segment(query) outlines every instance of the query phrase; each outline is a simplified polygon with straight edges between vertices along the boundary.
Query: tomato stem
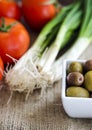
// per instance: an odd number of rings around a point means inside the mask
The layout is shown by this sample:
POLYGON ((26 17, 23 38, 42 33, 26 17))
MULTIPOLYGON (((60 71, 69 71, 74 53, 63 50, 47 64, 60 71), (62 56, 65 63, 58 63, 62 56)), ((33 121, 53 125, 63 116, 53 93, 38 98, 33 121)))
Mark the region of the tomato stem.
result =
POLYGON ((5 21, 5 20, 2 16, 2 23, 0 29, 1 32, 7 32, 14 26, 19 22, 15 22, 11 24, 6 26, 5 21))

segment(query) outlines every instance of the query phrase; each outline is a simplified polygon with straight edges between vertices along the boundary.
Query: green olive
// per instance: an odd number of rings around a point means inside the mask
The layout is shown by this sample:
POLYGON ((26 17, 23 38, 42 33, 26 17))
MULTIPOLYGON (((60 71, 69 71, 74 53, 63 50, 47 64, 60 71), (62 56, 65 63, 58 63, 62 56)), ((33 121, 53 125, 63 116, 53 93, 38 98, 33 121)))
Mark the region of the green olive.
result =
POLYGON ((71 86, 69 87, 68 87, 66 91, 66 95, 70 97, 81 97, 88 98, 89 97, 89 93, 88 90, 87 90, 84 88, 76 86, 71 86))
POLYGON ((91 92, 92 92, 92 71, 88 71, 84 76, 84 85, 87 90, 91 92))
POLYGON ((83 67, 81 63, 77 62, 71 62, 68 67, 68 73, 73 72, 78 72, 82 73, 83 71, 83 67))

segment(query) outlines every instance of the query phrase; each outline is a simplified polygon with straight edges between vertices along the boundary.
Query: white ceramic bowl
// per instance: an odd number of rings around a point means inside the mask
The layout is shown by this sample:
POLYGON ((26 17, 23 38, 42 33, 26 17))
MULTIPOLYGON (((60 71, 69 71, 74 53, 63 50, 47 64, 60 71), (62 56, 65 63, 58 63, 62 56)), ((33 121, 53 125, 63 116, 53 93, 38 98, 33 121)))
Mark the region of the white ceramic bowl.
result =
MULTIPOLYGON (((73 61, 71 60, 65 60, 63 64, 63 71, 62 84, 62 88, 61 95, 63 107, 65 111, 68 115, 69 116, 75 118, 92 118, 92 98, 88 98, 74 97, 70 97, 66 96, 66 73, 67 67, 70 63, 71 62, 73 61)), ((82 63, 83 63, 86 61, 84 60, 74 60, 82 63)))

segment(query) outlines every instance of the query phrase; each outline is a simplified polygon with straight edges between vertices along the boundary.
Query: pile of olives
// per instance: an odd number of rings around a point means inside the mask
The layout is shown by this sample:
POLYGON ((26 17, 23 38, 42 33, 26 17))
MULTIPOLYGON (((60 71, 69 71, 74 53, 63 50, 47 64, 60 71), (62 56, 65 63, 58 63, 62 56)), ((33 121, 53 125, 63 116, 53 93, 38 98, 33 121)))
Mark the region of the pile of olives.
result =
POLYGON ((73 97, 81 97, 88 98, 92 97, 92 60, 88 60, 83 63, 79 62, 77 62, 75 61, 70 63, 67 68, 67 72, 65 73, 67 73, 66 78, 66 87, 67 85, 66 90, 66 96, 73 97))

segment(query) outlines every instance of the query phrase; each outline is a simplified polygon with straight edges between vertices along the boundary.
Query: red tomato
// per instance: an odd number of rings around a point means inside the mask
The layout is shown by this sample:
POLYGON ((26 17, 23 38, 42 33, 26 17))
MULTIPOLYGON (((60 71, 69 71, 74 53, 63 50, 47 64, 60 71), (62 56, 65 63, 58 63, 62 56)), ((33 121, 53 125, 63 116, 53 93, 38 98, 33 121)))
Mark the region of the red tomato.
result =
POLYGON ((20 8, 16 2, 8 0, 0 0, 0 17, 3 17, 1 16, 5 17, 14 18, 18 20, 20 20, 21 15, 21 11, 20 8))
MULTIPOLYGON (((0 55, 2 58, 4 62, 4 63, 11 62, 13 61, 8 57, 5 55, 7 54, 11 56, 16 59, 19 59, 27 50, 30 44, 30 39, 29 34, 25 27, 22 25, 23 24, 19 22, 14 19, 8 18, 4 18, 5 22, 5 26, 7 27, 7 26, 15 23, 16 21, 16 24, 12 26, 9 30, 5 29, 2 27, 0 27, 0 55)), ((0 18, 0 26, 2 25, 2 21, 0 18)))
POLYGON ((32 29, 35 29, 37 31, 41 30, 44 25, 53 18, 56 14, 56 9, 54 5, 52 4, 46 4, 44 3, 50 0, 22 0, 22 11, 25 19, 32 29))
POLYGON ((2 60, 0 56, 0 80, 2 80, 4 68, 4 65, 2 60))

